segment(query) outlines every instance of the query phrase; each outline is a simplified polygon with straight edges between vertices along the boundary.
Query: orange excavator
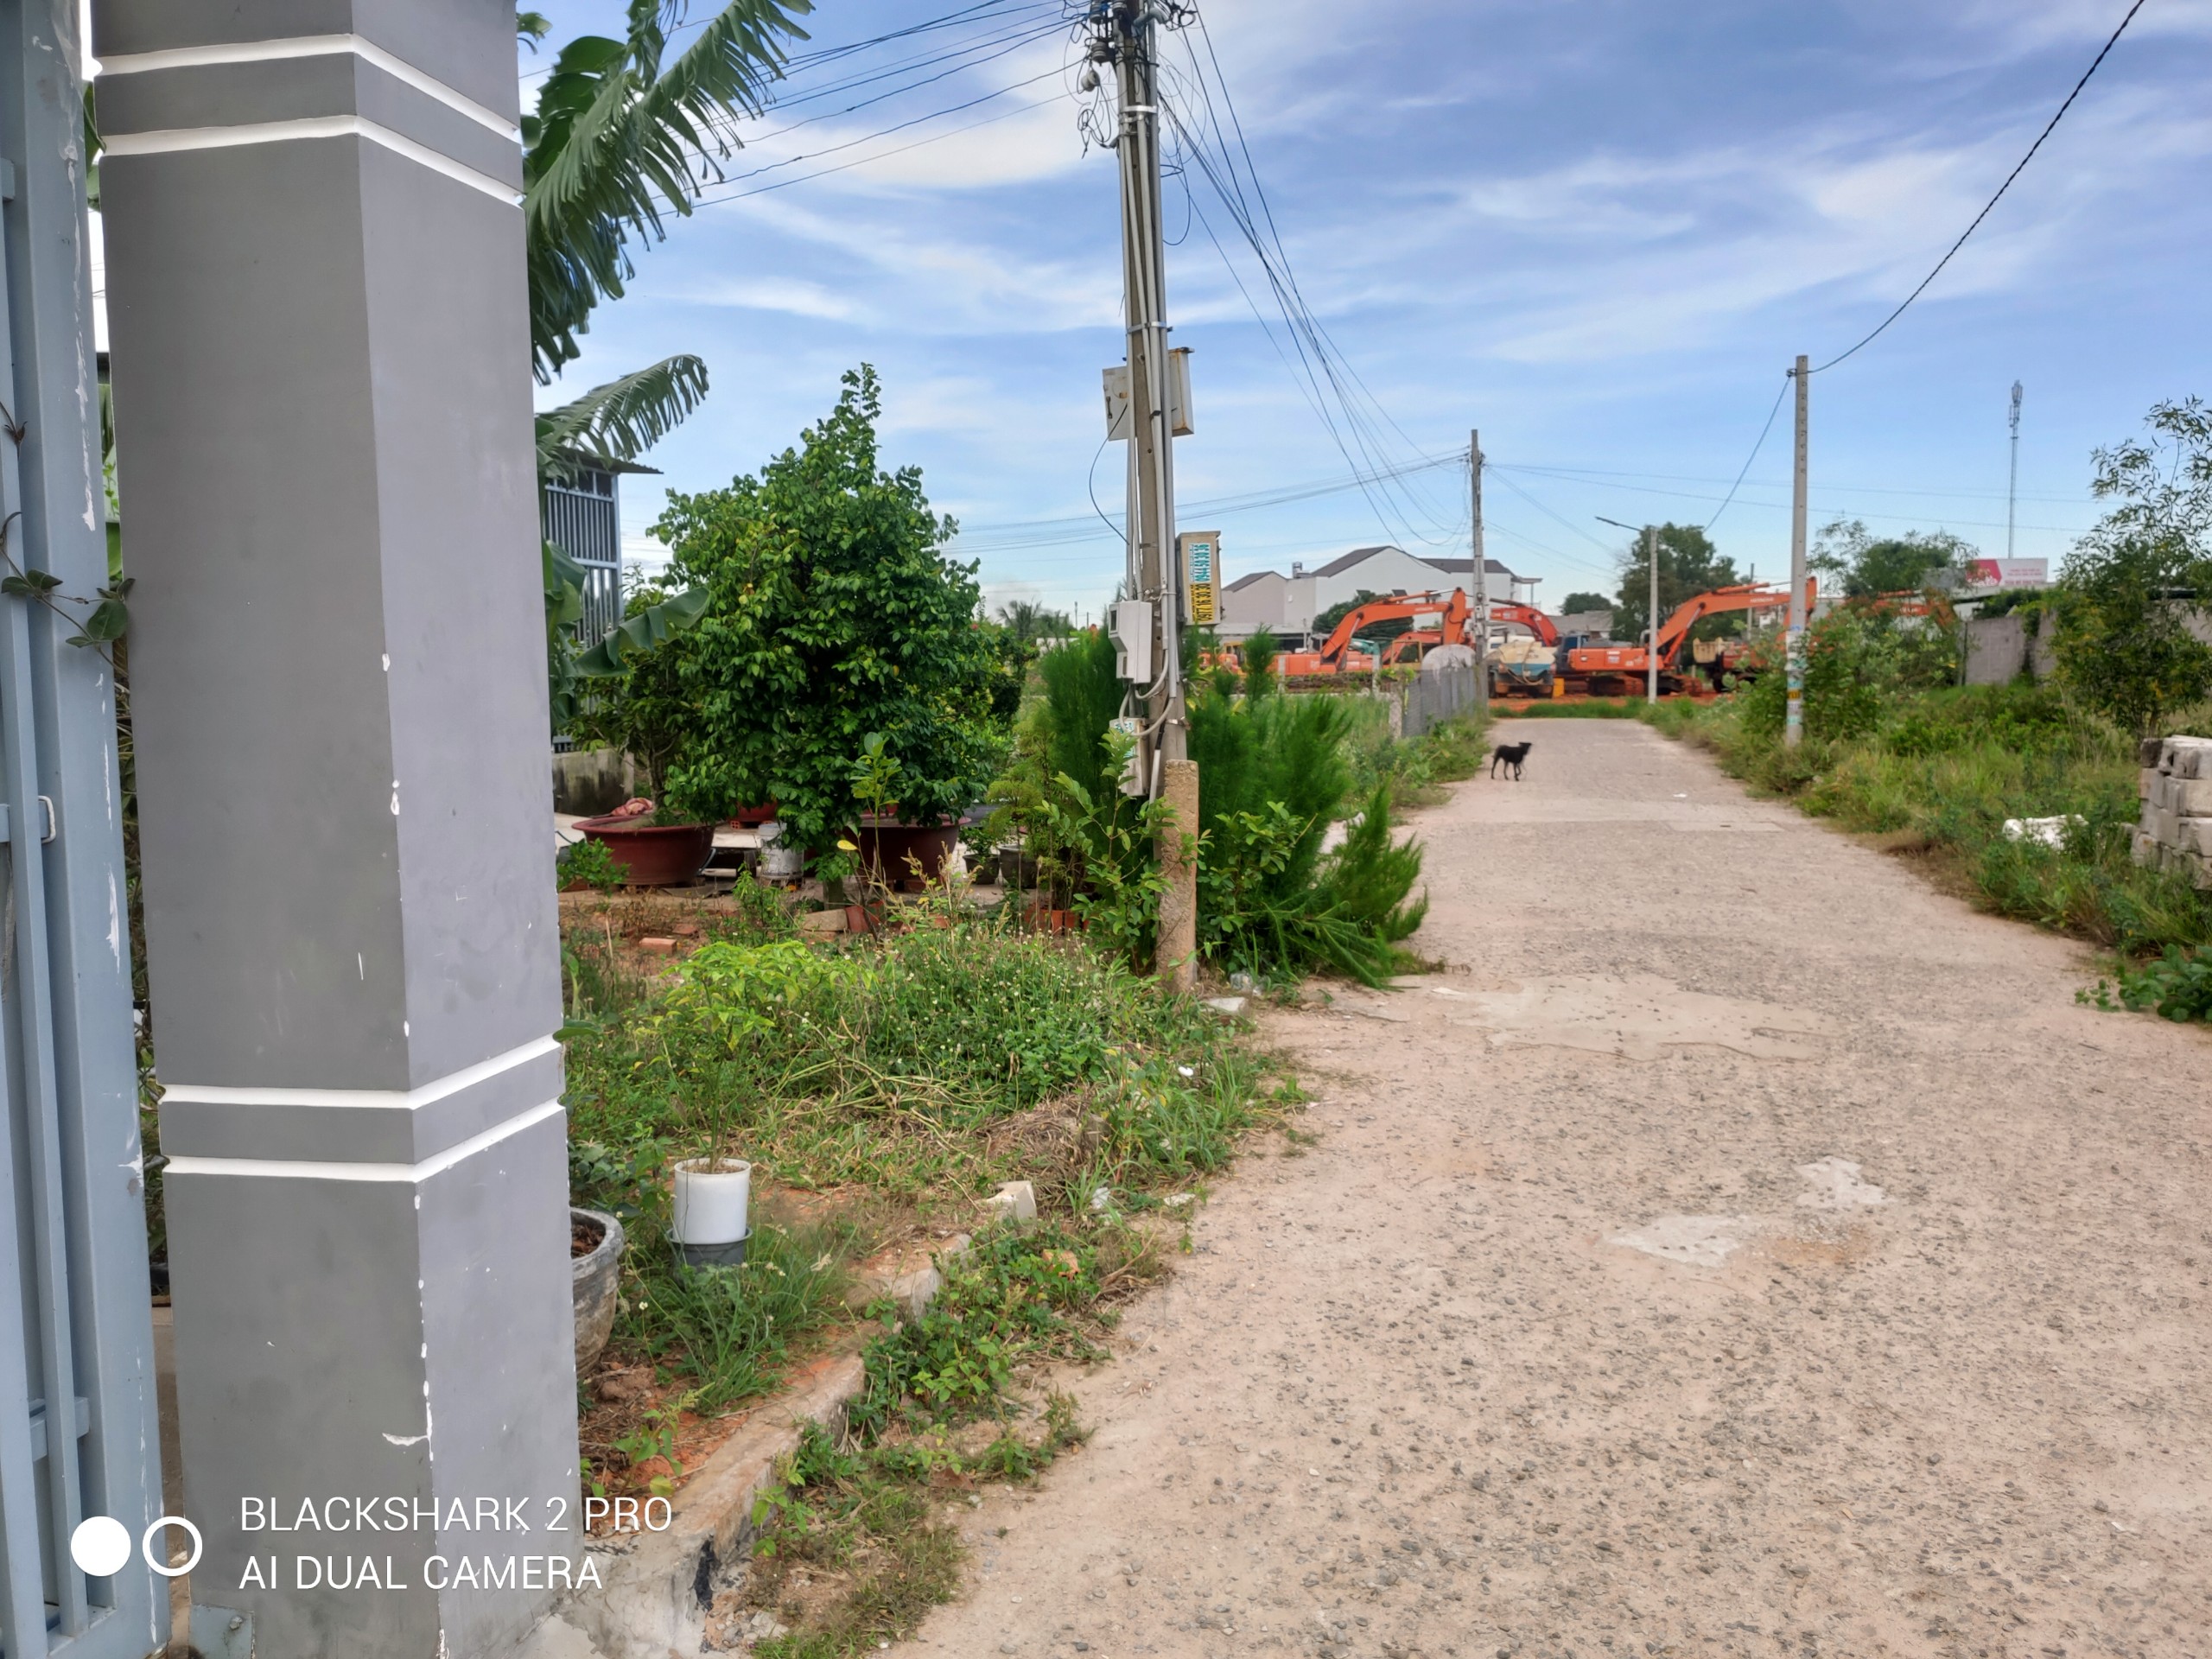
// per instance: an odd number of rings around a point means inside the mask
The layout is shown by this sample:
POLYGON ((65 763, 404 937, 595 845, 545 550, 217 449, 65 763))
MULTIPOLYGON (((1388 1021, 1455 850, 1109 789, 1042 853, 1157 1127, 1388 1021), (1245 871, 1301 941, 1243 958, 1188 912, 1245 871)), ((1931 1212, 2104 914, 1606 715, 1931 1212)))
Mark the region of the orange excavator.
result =
POLYGON ((1350 650, 1353 639, 1361 630, 1382 621, 1411 620, 1416 631, 1431 635, 1435 642, 1465 643, 1469 602, 1464 590, 1454 589, 1447 595, 1432 591, 1371 601, 1351 611, 1338 624, 1316 652, 1285 652, 1275 659, 1278 671, 1285 676, 1368 671, 1376 664, 1371 655, 1350 650))
MULTIPOLYGON (((1396 664, 1409 656, 1416 662, 1429 650, 1441 645, 1472 645, 1474 629, 1480 625, 1473 618, 1471 606, 1467 620, 1455 636, 1443 626, 1410 629, 1392 640, 1382 655, 1383 666, 1396 664)), ((1540 609, 1516 602, 1492 600, 1489 604, 1491 622, 1524 626, 1547 647, 1557 647, 1560 638, 1550 618, 1540 609)))
MULTIPOLYGON (((1631 690, 1644 682, 1656 649, 1662 691, 1680 691, 1687 683, 1675 664, 1694 625, 1707 617, 1732 613, 1780 610, 1790 603, 1788 588, 1748 582, 1723 588, 1694 596, 1676 607, 1660 627, 1654 645, 1633 645, 1580 647, 1566 652, 1563 677, 1568 683, 1594 693, 1613 694, 1631 690)), ((1808 578, 1806 601, 1808 615, 1816 598, 1817 580, 1808 578)))

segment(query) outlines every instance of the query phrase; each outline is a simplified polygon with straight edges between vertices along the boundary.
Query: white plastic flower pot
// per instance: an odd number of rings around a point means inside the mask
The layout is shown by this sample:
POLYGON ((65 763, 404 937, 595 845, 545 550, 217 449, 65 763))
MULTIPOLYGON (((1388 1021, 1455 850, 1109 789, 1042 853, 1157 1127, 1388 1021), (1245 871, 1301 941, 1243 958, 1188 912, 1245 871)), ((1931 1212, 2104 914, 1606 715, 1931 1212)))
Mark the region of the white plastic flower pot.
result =
POLYGON ((741 1265, 749 1237, 749 1202, 752 1167, 748 1161, 728 1158, 690 1160, 676 1164, 674 1173, 672 1237, 681 1261, 689 1267, 741 1265))
POLYGON ((759 876, 765 880, 797 880, 804 874, 804 849, 795 845, 786 846, 782 840, 783 826, 779 822, 768 821, 759 827, 759 876))

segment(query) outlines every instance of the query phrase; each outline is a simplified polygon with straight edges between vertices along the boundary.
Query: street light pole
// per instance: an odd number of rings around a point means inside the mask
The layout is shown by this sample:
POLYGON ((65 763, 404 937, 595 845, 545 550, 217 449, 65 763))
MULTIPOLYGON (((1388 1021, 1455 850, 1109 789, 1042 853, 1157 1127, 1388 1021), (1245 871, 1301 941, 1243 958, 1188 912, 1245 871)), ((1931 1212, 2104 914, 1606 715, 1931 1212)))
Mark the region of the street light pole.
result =
MULTIPOLYGON (((1649 571, 1649 620, 1645 645, 1648 703, 1655 705, 1658 700, 1658 654, 1657 636, 1660 595, 1657 527, 1648 524, 1641 526, 1649 571)), ((1640 528, 1597 514, 1598 521, 1624 530, 1637 531, 1640 528)))

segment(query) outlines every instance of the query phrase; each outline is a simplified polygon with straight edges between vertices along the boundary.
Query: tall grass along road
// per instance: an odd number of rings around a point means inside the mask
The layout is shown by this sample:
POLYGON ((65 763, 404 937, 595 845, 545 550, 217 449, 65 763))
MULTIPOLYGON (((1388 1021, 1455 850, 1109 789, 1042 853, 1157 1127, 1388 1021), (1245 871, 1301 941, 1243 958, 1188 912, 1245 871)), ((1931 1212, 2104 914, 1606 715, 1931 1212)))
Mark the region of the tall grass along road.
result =
POLYGON ((1897 858, 1739 788, 1700 753, 1630 721, 1533 724, 1526 783, 1469 781, 1419 818, 1432 909, 1410 943, 1438 971, 1264 1021, 1316 1103, 1303 1121, 1320 1139, 1252 1162, 1216 1191, 1178 1277, 1128 1313, 1111 1363, 1075 1383, 1092 1443, 1028 1489, 995 1490, 962 1524, 977 1560, 965 1599, 931 1616, 899 1651, 955 1655, 2212 1655, 2212 1409, 2203 1032, 2077 1005, 2090 960, 2083 942, 1973 909, 1897 858))

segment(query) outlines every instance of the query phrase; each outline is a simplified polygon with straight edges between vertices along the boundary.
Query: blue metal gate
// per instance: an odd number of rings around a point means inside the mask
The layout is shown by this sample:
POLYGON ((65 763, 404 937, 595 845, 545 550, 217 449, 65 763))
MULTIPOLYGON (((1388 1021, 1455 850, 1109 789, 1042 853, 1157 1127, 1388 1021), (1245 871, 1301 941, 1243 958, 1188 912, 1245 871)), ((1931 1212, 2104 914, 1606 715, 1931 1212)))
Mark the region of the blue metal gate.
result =
POLYGON ((159 1510, 160 1463, 139 1136, 112 665, 107 646, 68 644, 109 575, 86 212, 86 154, 77 0, 0 0, 0 240, 6 273, 0 326, 0 576, 19 578, 0 594, 0 1080, 8 1127, 0 1145, 0 1656, 138 1659, 164 1645, 168 1609, 137 1545, 159 1510), (104 1515, 122 1522, 133 1544, 130 1559, 111 1576, 92 1578, 72 1560, 72 1540, 82 1521, 104 1515))

